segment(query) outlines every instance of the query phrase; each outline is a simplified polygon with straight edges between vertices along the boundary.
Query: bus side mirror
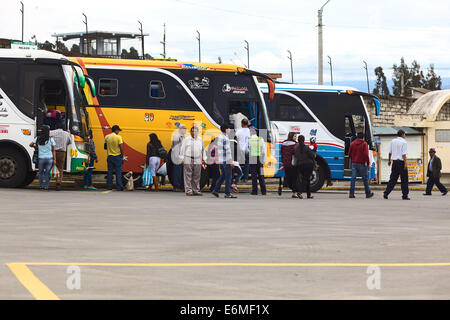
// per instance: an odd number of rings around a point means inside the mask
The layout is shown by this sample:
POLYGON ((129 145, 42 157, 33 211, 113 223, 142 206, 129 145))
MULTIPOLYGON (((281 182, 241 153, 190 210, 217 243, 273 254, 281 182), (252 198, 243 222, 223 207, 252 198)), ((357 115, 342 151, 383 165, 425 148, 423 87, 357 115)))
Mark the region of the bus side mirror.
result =
POLYGON ((96 96, 96 90, 94 82, 94 80, 88 76, 86 76, 87 81, 89 88, 90 88, 92 97, 95 98, 96 96))
POLYGON ((74 68, 76 73, 77 77, 80 87, 84 89, 85 88, 86 80, 86 79, 83 72, 81 68, 74 68))

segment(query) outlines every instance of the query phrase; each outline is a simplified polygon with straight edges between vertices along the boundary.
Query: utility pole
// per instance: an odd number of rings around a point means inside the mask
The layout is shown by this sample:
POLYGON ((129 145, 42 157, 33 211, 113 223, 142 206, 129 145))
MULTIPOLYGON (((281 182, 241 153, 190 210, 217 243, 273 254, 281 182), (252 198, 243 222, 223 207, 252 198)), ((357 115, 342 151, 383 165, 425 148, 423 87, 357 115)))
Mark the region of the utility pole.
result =
POLYGON ((22 14, 22 43, 24 40, 24 5, 22 1, 20 2, 21 4, 21 10, 20 10, 22 14))
POLYGON ((198 50, 199 64, 201 61, 201 40, 200 33, 198 30, 196 31, 198 35, 196 38, 198 41, 198 50))
POLYGON ((328 56, 329 60, 329 62, 328 62, 330 66, 331 80, 331 86, 333 86, 333 73, 332 60, 330 56, 328 56))
POLYGON ((365 65, 364 68, 366 71, 366 77, 368 92, 370 95, 369 77, 368 79, 368 67, 366 61, 363 61, 364 65, 365 65))
POLYGON ((247 69, 250 69, 249 60, 249 44, 247 40, 244 40, 245 44, 246 42, 246 47, 243 47, 246 49, 247 53, 247 69))
POLYGON ((327 0, 325 4, 318 10, 318 83, 319 85, 323 85, 323 37, 322 26, 323 28, 322 20, 323 10, 326 4, 328 4, 331 0, 327 0))
POLYGON ((86 28, 86 41, 87 51, 87 55, 89 55, 90 47, 88 32, 88 21, 87 16, 83 13, 81 14, 85 17, 85 21, 82 22, 85 24, 86 28))
POLYGON ((145 59, 144 54, 145 56, 144 49, 144 40, 143 27, 141 22, 139 20, 138 22, 140 25, 139 31, 141 32, 141 39, 142 53, 142 57, 143 61, 145 59))
POLYGON ((163 28, 164 26, 163 41, 159 42, 163 45, 163 54, 161 54, 164 59, 166 59, 166 25, 164 22, 163 28))
POLYGON ((287 50, 287 51, 289 54, 288 59, 290 60, 291 76, 291 83, 294 83, 293 69, 292 54, 290 50, 287 50))

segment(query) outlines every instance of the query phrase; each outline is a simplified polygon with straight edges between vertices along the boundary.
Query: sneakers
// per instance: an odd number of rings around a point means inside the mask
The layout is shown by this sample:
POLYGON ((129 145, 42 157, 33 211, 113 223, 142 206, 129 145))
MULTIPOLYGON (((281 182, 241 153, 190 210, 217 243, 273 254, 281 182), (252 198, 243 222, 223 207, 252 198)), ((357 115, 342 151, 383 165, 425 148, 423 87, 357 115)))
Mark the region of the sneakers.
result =
POLYGON ((212 194, 213 195, 218 198, 219 198, 219 194, 218 193, 213 191, 212 194))
POLYGON ((349 198, 355 198, 355 195, 351 195, 353 194, 349 195, 349 198))
POLYGON ((408 197, 402 197, 403 200, 412 200, 408 197))
POLYGON ((448 190, 443 193, 442 192, 442 196, 446 196, 448 192, 448 190))
POLYGON ((386 199, 388 199, 388 194, 387 196, 384 192, 383 194, 383 198, 386 199))
POLYGON ((371 198, 375 195, 374 194, 372 191, 370 194, 366 195, 366 198, 371 198))
POLYGON ((422 195, 427 196, 431 196, 433 194, 429 193, 425 193, 422 195))
POLYGON ((225 195, 224 199, 225 198, 237 198, 237 196, 230 194, 229 195, 225 195))

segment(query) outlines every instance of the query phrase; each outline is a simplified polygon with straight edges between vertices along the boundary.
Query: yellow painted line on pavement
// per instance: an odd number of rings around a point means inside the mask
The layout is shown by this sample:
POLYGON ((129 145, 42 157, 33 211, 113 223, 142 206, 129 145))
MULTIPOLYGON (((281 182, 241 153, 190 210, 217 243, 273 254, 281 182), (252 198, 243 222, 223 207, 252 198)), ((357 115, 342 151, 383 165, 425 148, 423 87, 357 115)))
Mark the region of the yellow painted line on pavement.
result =
POLYGON ((25 263, 8 263, 7 265, 24 287, 38 300, 59 300, 59 298, 32 273, 28 266, 74 266, 113 267, 367 267, 371 266, 386 267, 450 267, 450 262, 430 263, 213 263, 124 263, 78 263, 56 262, 27 262, 25 263))
POLYGON ((52 291, 33 274, 26 264, 22 263, 9 263, 7 265, 12 272, 23 286, 32 294, 35 299, 40 300, 60 300, 52 291))

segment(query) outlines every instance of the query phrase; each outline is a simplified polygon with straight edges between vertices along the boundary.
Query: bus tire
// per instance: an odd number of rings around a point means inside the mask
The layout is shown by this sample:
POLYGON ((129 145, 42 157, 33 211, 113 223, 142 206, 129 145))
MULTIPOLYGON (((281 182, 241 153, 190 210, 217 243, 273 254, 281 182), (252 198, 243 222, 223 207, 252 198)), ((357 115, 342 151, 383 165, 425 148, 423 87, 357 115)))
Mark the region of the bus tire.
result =
POLYGON ((21 187, 25 184, 27 176, 28 170, 26 159, 23 153, 16 149, 11 147, 8 147, 0 149, 0 187, 5 187, 14 188, 21 187))
POLYGON ((37 173, 37 171, 28 171, 27 174, 26 178, 22 186, 20 187, 25 187, 32 183, 36 177, 37 173))
POLYGON ((311 177, 311 181, 310 188, 311 192, 316 192, 320 190, 323 186, 325 182, 326 178, 326 174, 324 169, 323 166, 319 165, 314 168, 313 173, 311 177))

